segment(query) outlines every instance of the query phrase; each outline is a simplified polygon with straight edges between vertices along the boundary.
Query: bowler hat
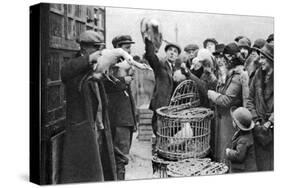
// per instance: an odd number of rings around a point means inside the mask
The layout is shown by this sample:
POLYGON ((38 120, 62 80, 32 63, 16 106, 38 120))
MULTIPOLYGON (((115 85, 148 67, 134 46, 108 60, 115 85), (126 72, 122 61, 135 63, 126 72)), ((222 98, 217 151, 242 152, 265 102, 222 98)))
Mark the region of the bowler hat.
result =
POLYGON ((234 55, 239 52, 240 52, 238 45, 234 42, 227 44, 224 49, 223 54, 227 54, 234 55))
POLYGON ((199 48, 200 47, 196 44, 188 44, 184 49, 184 51, 188 52, 190 50, 198 50, 199 48))
POLYGON ((244 131, 249 131, 254 128, 255 125, 253 121, 252 122, 252 117, 251 113, 247 108, 243 107, 235 108, 237 107, 233 107, 230 109, 230 113, 232 118, 235 123, 239 128, 240 129, 244 131))
POLYGON ((167 51, 169 47, 174 47, 178 50, 178 54, 182 53, 181 52, 181 49, 179 45, 175 43, 171 43, 171 42, 167 44, 164 49, 166 53, 166 51, 167 51))
POLYGON ((132 39, 130 35, 120 35, 115 37, 114 37, 112 41, 113 47, 115 48, 120 45, 123 44, 133 44, 135 43, 132 39))
POLYGON ((215 47, 215 52, 213 52, 213 55, 218 55, 223 54, 223 53, 225 46, 224 44, 217 44, 215 47))
POLYGON ((241 38, 238 42, 238 46, 241 47, 246 47, 244 48, 250 49, 251 47, 251 43, 250 39, 249 39, 245 37, 241 38))
POLYGON ((274 34, 270 34, 267 39, 266 41, 269 43, 274 40, 274 34))
POLYGON ((208 38, 204 40, 203 45, 205 49, 207 45, 207 42, 211 42, 215 44, 216 46, 218 43, 215 38, 208 38))
POLYGON ((104 44, 104 38, 102 34, 92 30, 87 30, 83 32, 80 35, 76 40, 79 44, 84 43, 92 44, 96 45, 100 45, 104 44))
POLYGON ((261 49, 255 48, 254 49, 258 51, 258 52, 262 54, 266 57, 272 61, 274 61, 274 45, 270 43, 266 43, 261 49))

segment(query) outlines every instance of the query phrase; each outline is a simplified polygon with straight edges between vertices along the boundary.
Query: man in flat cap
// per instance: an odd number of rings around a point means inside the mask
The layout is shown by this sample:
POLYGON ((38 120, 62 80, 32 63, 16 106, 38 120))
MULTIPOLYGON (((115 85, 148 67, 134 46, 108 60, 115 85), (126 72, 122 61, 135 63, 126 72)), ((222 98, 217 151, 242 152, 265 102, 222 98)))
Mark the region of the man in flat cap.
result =
POLYGON ((65 183, 82 182, 97 181, 112 180, 116 179, 116 169, 113 151, 112 139, 108 122, 106 120, 107 114, 105 106, 106 106, 106 97, 102 83, 99 79, 90 78, 94 74, 93 67, 97 62, 100 55, 100 50, 104 44, 104 39, 101 34, 91 30, 87 30, 80 35, 77 41, 80 45, 80 50, 76 57, 64 63, 64 64, 61 70, 62 80, 65 86, 66 96, 66 129, 63 150, 61 176, 60 182, 65 183))
POLYGON ((182 60, 186 63, 186 67, 189 68, 191 67, 192 61, 196 56, 196 52, 198 51, 199 47, 197 44, 188 44, 186 47, 185 45, 183 57, 184 59, 182 60))
MULTIPOLYGON (((117 175, 118 180, 125 180, 125 165, 127 165, 129 161, 128 156, 130 150, 132 139, 133 132, 136 128, 135 104, 132 95, 130 84, 133 79, 134 73, 133 69, 131 67, 125 68, 119 66, 115 66, 111 68, 111 74, 116 78, 115 83, 109 80, 104 80, 104 84, 106 92, 108 99, 108 109, 113 141, 115 156, 117 175)), ((114 48, 120 48, 130 54, 131 52, 131 45, 135 43, 129 35, 120 35, 113 38, 112 43, 114 48)))
POLYGON ((152 120, 152 125, 153 131, 156 136, 157 132, 157 123, 156 110, 160 107, 166 106, 169 104, 173 91, 174 87, 173 74, 173 70, 174 64, 176 60, 181 52, 181 50, 180 46, 174 43, 168 43, 165 47, 164 49, 166 53, 166 57, 162 60, 159 60, 158 56, 155 53, 155 48, 152 42, 147 38, 145 38, 145 53, 144 58, 148 61, 154 72, 155 78, 155 85, 153 95, 149 107, 154 113, 152 120))

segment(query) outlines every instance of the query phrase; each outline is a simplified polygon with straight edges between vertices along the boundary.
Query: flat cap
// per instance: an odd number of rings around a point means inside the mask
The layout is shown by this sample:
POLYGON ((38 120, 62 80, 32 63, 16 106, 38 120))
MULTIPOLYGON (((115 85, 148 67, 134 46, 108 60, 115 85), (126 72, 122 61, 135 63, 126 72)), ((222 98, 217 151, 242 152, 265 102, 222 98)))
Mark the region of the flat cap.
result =
POLYGON ((174 47, 178 50, 178 54, 182 53, 181 52, 181 49, 179 45, 175 43, 171 43, 171 42, 167 44, 164 49, 166 53, 166 51, 167 51, 169 47, 174 47))
POLYGON ((200 47, 196 44, 187 44, 189 45, 185 46, 184 51, 188 52, 190 50, 198 50, 199 48, 200 47))
POLYGON ((133 41, 131 36, 129 35, 121 35, 114 37, 112 41, 113 46, 115 49, 118 45, 125 44, 134 44, 135 42, 133 41))
POLYGON ((105 44, 104 43, 104 38, 102 34, 97 32, 93 30, 87 30, 80 34, 80 35, 77 39, 76 41, 80 44, 83 43, 91 43, 97 45, 105 44))

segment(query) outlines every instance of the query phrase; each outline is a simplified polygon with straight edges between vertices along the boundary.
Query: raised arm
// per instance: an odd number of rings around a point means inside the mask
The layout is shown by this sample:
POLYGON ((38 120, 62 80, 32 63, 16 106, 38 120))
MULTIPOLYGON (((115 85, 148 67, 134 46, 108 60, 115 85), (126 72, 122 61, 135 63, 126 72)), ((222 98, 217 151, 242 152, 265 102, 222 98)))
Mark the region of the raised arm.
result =
POLYGON ((153 70, 154 72, 158 70, 161 65, 161 64, 156 54, 155 53, 155 47, 154 47, 152 42, 146 38, 145 41, 145 59, 146 59, 153 70))

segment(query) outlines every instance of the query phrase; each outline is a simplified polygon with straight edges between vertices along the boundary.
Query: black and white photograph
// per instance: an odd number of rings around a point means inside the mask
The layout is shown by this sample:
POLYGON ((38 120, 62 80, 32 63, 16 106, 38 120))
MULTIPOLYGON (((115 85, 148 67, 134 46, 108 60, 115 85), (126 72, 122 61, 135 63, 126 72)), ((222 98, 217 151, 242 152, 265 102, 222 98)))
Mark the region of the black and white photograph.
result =
POLYGON ((274 17, 164 10, 71 4, 42 3, 30 7, 30 92, 30 98, 40 98, 40 101, 30 101, 31 113, 41 108, 40 112, 30 114, 30 181, 39 184, 57 184, 133 180, 216 175, 268 171, 274 171, 274 17))
POLYGON ((69 187, 146 187, 173 188, 194 187, 198 188, 225 187, 273 187, 279 178, 280 168, 280 128, 274 124, 280 122, 278 89, 280 65, 273 61, 280 61, 280 19, 277 2, 256 0, 252 3, 240 0, 226 2, 217 0, 207 1, 200 0, 192 1, 177 0, 173 1, 81 0, 65 0, 42 1, 30 0, 23 2, 11 0, 3 3, 1 14, 1 52, 2 60, 0 77, 1 83, 1 136, 0 183, 1 187, 37 187, 41 185, 69 187), (278 94, 274 98, 274 89, 278 94), (274 110, 277 115, 274 120, 274 110))

